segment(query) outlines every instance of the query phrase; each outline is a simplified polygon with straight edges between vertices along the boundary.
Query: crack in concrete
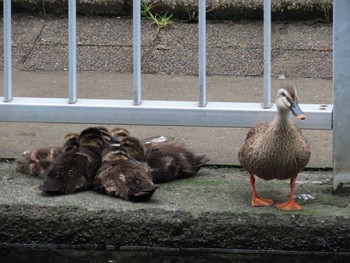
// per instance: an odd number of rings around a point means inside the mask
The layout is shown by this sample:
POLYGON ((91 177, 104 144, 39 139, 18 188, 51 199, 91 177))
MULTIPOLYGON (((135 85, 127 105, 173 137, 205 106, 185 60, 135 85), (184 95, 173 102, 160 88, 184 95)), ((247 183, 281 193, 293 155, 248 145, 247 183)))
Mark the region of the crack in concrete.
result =
POLYGON ((41 27, 40 31, 34 41, 30 49, 26 55, 21 59, 21 66, 24 67, 24 65, 27 61, 27 60, 33 52, 35 48, 37 45, 37 43, 44 30, 46 26, 46 24, 45 24, 41 27))

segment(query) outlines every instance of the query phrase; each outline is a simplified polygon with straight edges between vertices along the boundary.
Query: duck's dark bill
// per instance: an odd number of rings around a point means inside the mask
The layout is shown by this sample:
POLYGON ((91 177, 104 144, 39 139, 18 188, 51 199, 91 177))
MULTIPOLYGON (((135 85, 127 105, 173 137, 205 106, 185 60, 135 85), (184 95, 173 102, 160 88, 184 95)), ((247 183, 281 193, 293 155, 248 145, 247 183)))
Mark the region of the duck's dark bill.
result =
POLYGON ((290 109, 294 116, 298 119, 304 120, 306 117, 305 115, 299 106, 298 102, 296 101, 291 104, 290 109))

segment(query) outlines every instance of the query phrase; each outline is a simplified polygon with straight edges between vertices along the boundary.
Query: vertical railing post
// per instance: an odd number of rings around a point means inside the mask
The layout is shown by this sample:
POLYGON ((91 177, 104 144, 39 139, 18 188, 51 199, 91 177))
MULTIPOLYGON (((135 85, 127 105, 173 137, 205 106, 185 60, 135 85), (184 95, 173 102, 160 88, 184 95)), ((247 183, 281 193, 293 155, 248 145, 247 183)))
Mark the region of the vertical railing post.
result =
POLYGON ((3 0, 3 13, 4 43, 4 102, 8 102, 12 100, 12 44, 11 21, 11 1, 9 0, 3 0))
POLYGON ((335 190, 344 183, 350 183, 350 138, 349 134, 350 126, 350 53, 350 46, 349 42, 350 36, 350 0, 337 0, 333 2, 333 102, 334 106, 333 111, 333 155, 334 177, 333 184, 335 190))
POLYGON ((203 107, 207 104, 206 99, 206 0, 200 0, 198 1, 199 27, 199 81, 199 107, 203 107))
POLYGON ((139 0, 133 0, 133 104, 138 106, 141 102, 141 1, 139 0))
POLYGON ((264 89, 263 108, 270 108, 271 106, 271 0, 264 0, 264 19, 263 23, 264 27, 264 89))
POLYGON ((69 76, 68 91, 68 103, 72 104, 76 102, 77 98, 77 89, 76 85, 77 81, 77 56, 76 49, 77 51, 76 36, 76 0, 69 0, 68 5, 68 16, 69 44, 68 61, 69 65, 68 67, 69 71, 68 78, 69 76))

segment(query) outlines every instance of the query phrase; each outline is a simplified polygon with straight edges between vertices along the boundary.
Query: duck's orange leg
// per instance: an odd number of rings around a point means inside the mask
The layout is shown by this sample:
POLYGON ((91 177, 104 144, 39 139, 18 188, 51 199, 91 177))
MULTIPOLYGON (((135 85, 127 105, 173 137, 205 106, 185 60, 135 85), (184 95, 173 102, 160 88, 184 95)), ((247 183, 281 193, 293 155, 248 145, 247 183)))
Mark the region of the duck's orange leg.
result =
POLYGON ((302 207, 294 201, 294 197, 295 183, 296 178, 292 179, 291 178, 290 185, 291 191, 290 195, 290 199, 286 202, 276 205, 275 207, 281 210, 288 211, 295 211, 302 210, 302 207))
POLYGON ((270 199, 259 197, 257 194, 255 188, 255 179, 253 175, 250 175, 250 183, 252 190, 252 206, 254 207, 265 206, 269 206, 273 204, 274 202, 275 201, 270 199))

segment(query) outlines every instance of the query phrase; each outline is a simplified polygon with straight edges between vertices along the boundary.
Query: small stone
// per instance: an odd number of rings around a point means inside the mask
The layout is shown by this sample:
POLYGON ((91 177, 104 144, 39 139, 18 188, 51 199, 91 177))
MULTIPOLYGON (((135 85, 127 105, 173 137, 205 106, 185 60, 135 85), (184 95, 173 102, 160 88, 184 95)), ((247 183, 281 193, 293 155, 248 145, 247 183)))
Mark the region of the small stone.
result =
POLYGON ((278 79, 282 80, 285 79, 286 79, 286 78, 285 74, 280 74, 278 77, 278 79))
POLYGON ((170 50, 170 47, 166 45, 160 44, 158 46, 157 44, 155 48, 158 50, 170 50))

